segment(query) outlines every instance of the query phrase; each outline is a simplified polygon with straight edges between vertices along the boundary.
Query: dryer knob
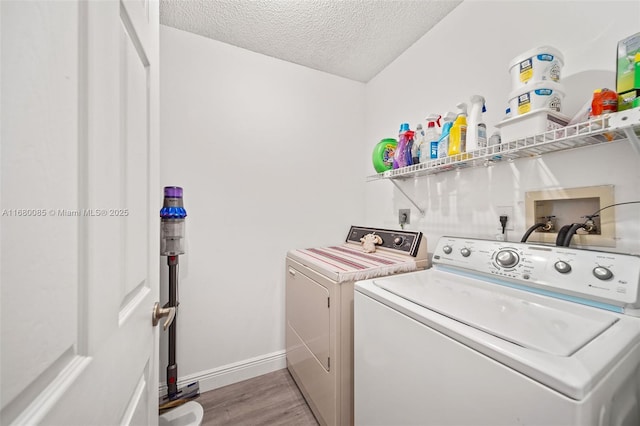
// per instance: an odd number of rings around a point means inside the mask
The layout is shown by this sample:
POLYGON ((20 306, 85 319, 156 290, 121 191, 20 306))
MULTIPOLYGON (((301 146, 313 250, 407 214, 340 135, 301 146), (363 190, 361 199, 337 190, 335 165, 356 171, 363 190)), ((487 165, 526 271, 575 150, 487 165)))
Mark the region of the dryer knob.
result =
POLYGON ((462 248, 461 251, 460 251, 463 257, 469 257, 471 253, 470 249, 466 248, 462 248))
POLYGON ((446 254, 451 254, 452 252, 452 247, 447 245, 443 247, 443 252, 446 254))
POLYGON ((604 267, 600 266, 593 268, 593 275, 597 278, 601 280, 608 280, 612 278, 613 277, 613 273, 608 269, 604 267))
POLYGON ((396 237, 393 242, 395 246, 401 246, 404 241, 404 238, 402 237, 396 237))
POLYGON ((519 257, 515 251, 511 250, 502 250, 498 252, 496 258, 496 262, 501 266, 505 268, 510 268, 516 266, 519 261, 519 257))

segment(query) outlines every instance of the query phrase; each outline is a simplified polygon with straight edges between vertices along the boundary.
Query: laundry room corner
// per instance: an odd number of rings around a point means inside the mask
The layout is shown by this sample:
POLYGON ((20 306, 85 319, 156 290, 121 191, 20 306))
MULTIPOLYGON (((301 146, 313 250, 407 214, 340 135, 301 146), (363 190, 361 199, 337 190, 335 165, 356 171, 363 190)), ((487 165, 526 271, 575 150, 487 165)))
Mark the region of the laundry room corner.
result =
MULTIPOLYGON (((160 36, 161 58, 161 184, 184 187, 184 203, 188 213, 186 221, 186 254, 181 256, 177 358, 181 382, 200 380, 201 391, 205 391, 284 367, 284 260, 288 249, 338 241, 344 238, 345 229, 363 219, 364 185, 361 168, 352 166, 360 155, 364 123, 364 84, 262 55, 166 26, 161 26, 160 36)), ((166 336, 161 336, 160 382, 164 380, 166 336)), ((161 284, 161 295, 166 295, 166 275, 161 284)))

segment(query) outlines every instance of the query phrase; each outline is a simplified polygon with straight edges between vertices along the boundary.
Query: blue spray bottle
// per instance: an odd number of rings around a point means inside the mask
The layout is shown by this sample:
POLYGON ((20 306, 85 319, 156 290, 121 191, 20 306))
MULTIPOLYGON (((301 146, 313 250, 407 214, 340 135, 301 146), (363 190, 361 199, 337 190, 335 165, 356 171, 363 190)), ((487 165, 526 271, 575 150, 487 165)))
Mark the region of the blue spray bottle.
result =
POLYGON ((449 136, 451 128, 456 117, 456 114, 452 112, 448 112, 443 118, 444 122, 441 135, 438 141, 438 158, 444 158, 448 156, 449 144, 449 136))

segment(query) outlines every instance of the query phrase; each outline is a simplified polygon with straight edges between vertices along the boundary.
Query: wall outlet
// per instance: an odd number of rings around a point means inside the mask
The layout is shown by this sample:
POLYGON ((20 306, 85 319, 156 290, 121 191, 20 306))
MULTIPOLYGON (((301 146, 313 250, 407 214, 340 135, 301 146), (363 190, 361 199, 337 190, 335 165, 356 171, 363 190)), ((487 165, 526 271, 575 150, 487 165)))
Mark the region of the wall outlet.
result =
POLYGON ((410 224, 410 209, 399 209, 398 214, 398 221, 400 225, 406 225, 410 224))
POLYGON ((502 231, 502 226, 499 220, 500 216, 504 215, 507 216, 507 220, 506 224, 505 231, 514 231, 514 220, 515 222, 514 214, 514 210, 513 206, 497 206, 496 209, 497 215, 496 219, 497 225, 498 230, 502 231))

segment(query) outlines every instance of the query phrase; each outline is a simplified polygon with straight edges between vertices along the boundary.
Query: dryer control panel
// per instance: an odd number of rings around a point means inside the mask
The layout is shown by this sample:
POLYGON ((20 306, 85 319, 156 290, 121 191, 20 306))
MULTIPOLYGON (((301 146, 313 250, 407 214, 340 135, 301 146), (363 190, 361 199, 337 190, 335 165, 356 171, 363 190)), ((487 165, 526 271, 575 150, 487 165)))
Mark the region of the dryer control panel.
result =
POLYGON ((445 236, 439 239, 432 261, 435 267, 453 268, 452 273, 456 271, 482 275, 486 278, 520 285, 548 292, 552 295, 559 294, 579 299, 598 302, 631 310, 640 308, 639 294, 640 280, 640 257, 623 254, 534 244, 496 241, 445 236))
POLYGON ((423 239, 422 233, 418 231, 403 231, 364 227, 352 226, 347 237, 346 242, 361 244, 360 239, 368 234, 375 234, 380 236, 382 242, 376 245, 380 247, 393 250, 416 257, 423 239))

